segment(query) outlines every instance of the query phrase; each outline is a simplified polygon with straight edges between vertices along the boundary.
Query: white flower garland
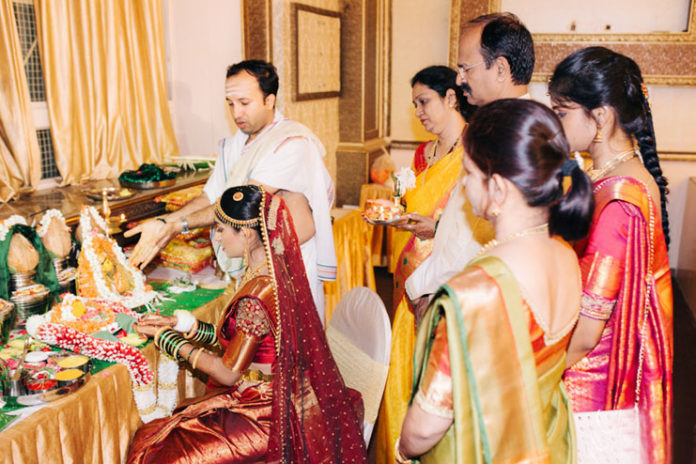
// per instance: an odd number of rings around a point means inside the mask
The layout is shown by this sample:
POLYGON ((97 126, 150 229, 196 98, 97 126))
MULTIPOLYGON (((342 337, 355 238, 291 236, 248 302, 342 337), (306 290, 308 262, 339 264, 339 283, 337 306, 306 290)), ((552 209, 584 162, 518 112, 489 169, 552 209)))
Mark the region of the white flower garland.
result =
POLYGON ((102 229, 103 233, 105 233, 109 230, 105 220, 101 216, 96 209, 92 206, 83 206, 80 217, 79 223, 81 228, 83 240, 91 235, 90 233, 93 227, 91 219, 94 218, 96 225, 102 229))
POLYGON ((27 223, 24 217, 17 215, 13 215, 1 222, 0 223, 0 241, 4 241, 11 228, 16 224, 27 225, 27 223))
POLYGON ((60 210, 54 209, 49 209, 43 216, 40 221, 37 230, 38 235, 43 238, 47 231, 47 228, 53 218, 58 218, 62 224, 64 230, 68 230, 65 219, 63 215, 60 210))

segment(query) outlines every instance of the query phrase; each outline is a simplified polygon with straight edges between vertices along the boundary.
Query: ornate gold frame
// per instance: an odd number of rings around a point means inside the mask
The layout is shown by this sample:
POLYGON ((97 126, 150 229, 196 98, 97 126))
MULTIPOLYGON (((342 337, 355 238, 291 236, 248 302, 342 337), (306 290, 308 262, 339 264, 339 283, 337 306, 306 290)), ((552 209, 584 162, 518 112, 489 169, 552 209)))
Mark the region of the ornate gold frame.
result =
MULTIPOLYGON (((556 64, 573 51, 591 45, 604 45, 618 52, 632 57, 640 66, 647 84, 652 85, 679 86, 696 86, 696 0, 691 0, 690 14, 688 31, 680 33, 623 34, 533 34, 535 44, 536 64, 532 82, 546 82, 556 64)), ((450 65, 456 65, 460 28, 469 20, 486 13, 500 11, 501 0, 451 0, 449 55, 450 65)))

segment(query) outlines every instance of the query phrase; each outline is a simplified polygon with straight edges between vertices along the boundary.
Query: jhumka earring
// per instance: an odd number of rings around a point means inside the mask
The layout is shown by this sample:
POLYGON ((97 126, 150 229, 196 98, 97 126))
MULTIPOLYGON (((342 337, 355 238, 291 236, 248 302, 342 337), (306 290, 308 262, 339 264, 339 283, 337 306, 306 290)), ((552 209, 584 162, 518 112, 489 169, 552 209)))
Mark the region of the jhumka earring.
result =
POLYGON ((249 265, 249 259, 248 250, 246 246, 245 245, 243 256, 243 265, 244 267, 248 267, 249 265))
POLYGON ((491 216, 496 217, 500 215, 501 211, 497 206, 491 211, 491 216))
POLYGON ((593 140, 594 143, 602 143, 603 141, 603 137, 601 133, 601 130, 598 126, 597 131, 597 132, 593 140))

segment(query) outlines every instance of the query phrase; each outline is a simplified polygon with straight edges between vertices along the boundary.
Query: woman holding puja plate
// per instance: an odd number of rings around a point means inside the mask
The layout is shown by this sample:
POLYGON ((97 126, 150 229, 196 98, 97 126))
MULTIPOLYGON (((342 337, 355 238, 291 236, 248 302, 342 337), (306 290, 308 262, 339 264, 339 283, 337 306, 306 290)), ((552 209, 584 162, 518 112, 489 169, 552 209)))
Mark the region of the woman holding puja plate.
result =
POLYGON ((255 186, 240 186, 227 189, 215 205, 215 238, 229 257, 247 257, 247 271, 217 327, 195 320, 188 312, 177 312, 175 316, 148 316, 137 327, 139 333, 153 337, 161 350, 209 376, 208 393, 202 397, 186 401, 177 408, 171 417, 155 420, 141 427, 136 434, 129 450, 128 463, 191 462, 366 462, 365 448, 362 436, 362 405, 359 395, 345 386, 330 352, 311 294, 292 221, 283 200, 255 186), (201 346, 218 344, 223 348, 222 357, 201 346))
MULTIPOLYGON (((389 372, 378 425, 378 436, 385 440, 387 436, 393 437, 392 442, 397 438, 406 409, 411 385, 411 367, 415 337, 416 317, 405 290, 405 281, 431 253, 436 224, 459 178, 462 166, 461 160, 462 154, 461 135, 467 123, 463 115, 472 109, 463 95, 461 87, 456 84, 457 72, 445 66, 430 66, 419 71, 411 80, 413 104, 415 108, 415 114, 428 132, 437 136, 435 140, 422 143, 416 150, 411 168, 416 176, 415 187, 407 191, 403 197, 409 223, 395 223, 394 227, 398 229, 393 235, 390 269, 394 272, 394 287, 393 298, 395 313, 392 331, 393 337, 389 372)), ((386 460, 378 449, 379 461, 386 460)))

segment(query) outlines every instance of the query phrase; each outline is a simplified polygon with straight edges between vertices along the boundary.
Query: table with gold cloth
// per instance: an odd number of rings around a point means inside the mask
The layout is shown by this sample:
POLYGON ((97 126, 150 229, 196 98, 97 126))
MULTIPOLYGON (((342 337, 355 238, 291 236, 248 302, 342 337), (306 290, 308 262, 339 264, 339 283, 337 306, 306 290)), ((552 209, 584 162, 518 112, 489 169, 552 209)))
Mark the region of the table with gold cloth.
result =
POLYGON ((335 307, 343 295, 353 288, 360 286, 365 286, 375 291, 375 280, 372 259, 371 246, 374 226, 370 225, 363 221, 359 210, 351 209, 336 208, 331 211, 333 219, 333 231, 337 261, 337 278, 335 282, 324 282, 325 296, 325 316, 327 324, 335 307))
MULTIPOLYGON (((86 384, 70 396, 50 403, 14 425, 0 433, 0 463, 34 463, 53 462, 115 463, 124 461, 131 438, 141 423, 133 397, 130 378, 126 366, 115 364, 93 375, 86 384)), ((229 287, 225 292, 208 303, 194 310, 193 314, 202 321, 217 323, 233 294, 229 287)), ((183 368, 179 371, 177 403, 184 398, 199 396, 205 392, 205 385, 188 370, 183 368)), ((155 371, 160 352, 151 343, 142 350, 155 371)))

